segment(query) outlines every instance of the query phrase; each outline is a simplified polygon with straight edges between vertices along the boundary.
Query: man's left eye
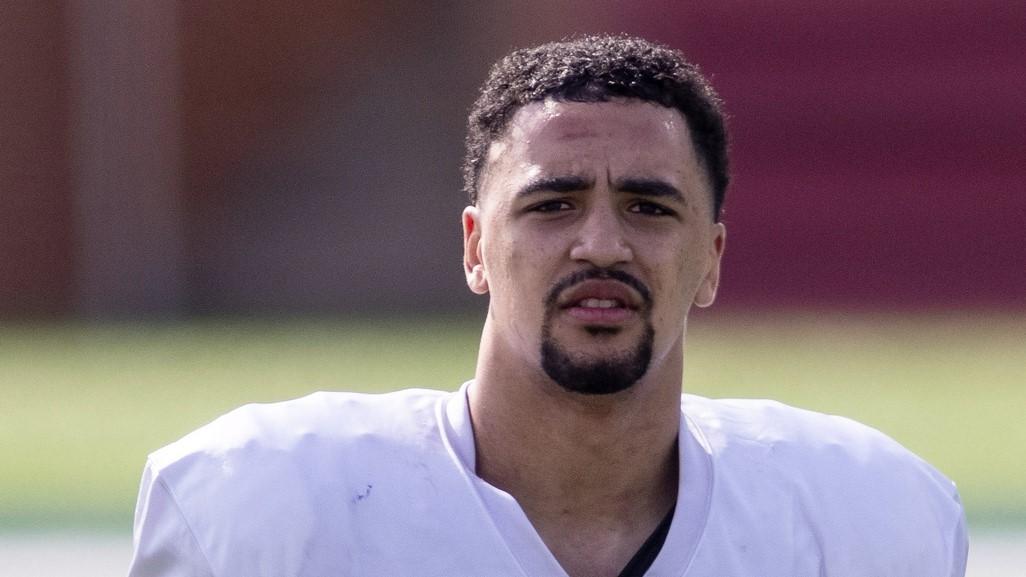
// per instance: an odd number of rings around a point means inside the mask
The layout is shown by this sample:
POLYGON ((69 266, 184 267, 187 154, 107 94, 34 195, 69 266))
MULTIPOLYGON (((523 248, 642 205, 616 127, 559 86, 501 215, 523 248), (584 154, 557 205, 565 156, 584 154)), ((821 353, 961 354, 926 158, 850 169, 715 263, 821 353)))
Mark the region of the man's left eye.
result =
POLYGON ((654 216, 667 216, 675 214, 674 211, 662 205, 650 202, 638 202, 633 204, 629 208, 629 212, 654 216))

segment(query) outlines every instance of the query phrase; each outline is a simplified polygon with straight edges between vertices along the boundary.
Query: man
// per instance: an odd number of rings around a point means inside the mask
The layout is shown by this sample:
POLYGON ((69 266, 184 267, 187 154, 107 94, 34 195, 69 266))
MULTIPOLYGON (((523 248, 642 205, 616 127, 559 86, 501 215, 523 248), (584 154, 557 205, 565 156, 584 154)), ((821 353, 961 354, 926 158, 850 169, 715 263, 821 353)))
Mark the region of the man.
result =
POLYGON ((515 52, 495 66, 471 115, 465 177, 472 204, 463 213, 466 278, 472 291, 490 296, 475 378, 455 393, 408 391, 374 396, 323 392, 289 403, 241 408, 149 457, 136 516, 134 575, 588 576, 787 577, 911 577, 963 575, 967 548, 962 510, 953 483, 882 434, 850 421, 762 401, 713 401, 681 394, 684 338, 689 308, 714 302, 726 231, 718 219, 728 179, 725 132, 717 98, 696 69, 674 51, 638 39, 592 37, 515 52))

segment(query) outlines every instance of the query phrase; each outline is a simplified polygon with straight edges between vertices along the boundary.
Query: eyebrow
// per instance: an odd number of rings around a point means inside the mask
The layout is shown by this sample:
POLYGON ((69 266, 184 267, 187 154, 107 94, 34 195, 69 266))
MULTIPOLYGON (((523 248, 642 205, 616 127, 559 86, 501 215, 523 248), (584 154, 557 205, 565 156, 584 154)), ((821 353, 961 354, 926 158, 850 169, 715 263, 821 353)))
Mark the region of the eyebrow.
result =
POLYGON ((591 187, 593 182, 587 179, 576 176, 559 176, 555 177, 543 177, 535 179, 529 182, 517 192, 517 197, 522 197, 541 192, 571 192, 585 190, 591 187))
POLYGON ((615 188, 619 191, 645 196, 654 197, 668 197, 672 199, 685 204, 687 203, 685 198, 678 188, 664 181, 655 179, 635 178, 628 178, 617 182, 615 188))
MULTIPOLYGON (((678 188, 662 180, 643 178, 626 178, 617 182, 614 187, 617 191, 644 196, 670 198, 687 205, 686 199, 678 188)), ((585 190, 593 186, 593 181, 579 176, 557 176, 555 177, 543 177, 530 181, 517 192, 517 197, 523 197, 542 192, 554 192, 561 193, 585 190)))

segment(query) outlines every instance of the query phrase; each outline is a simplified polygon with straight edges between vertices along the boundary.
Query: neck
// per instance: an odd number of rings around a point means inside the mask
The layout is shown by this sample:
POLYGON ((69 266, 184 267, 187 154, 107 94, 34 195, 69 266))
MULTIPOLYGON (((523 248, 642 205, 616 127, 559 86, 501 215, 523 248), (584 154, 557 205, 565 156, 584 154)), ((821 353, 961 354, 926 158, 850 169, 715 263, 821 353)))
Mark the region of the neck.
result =
MULTIPOLYGON (((491 339, 486 326, 475 382, 468 393, 475 438, 477 473, 482 479, 514 496, 552 552, 570 572, 575 551, 594 556, 596 551, 606 551, 615 575, 674 504, 677 487, 677 438, 679 426, 682 365, 682 343, 664 359, 654 359, 646 376, 627 390, 612 395, 590 396, 564 390, 538 369, 525 369, 523 361, 510 363, 491 339)), ((580 571, 586 574, 606 573, 593 566, 580 571)))

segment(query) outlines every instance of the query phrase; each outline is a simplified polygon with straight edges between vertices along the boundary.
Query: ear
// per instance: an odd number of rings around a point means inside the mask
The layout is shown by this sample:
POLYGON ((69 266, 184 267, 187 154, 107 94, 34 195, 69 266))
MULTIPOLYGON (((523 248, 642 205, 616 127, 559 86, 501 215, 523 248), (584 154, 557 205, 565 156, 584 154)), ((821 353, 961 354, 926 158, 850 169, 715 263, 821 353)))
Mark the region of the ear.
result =
POLYGON ((480 209, 476 206, 467 206, 463 211, 462 216, 464 251, 464 266, 467 284, 471 291, 477 294, 485 294, 489 291, 486 273, 481 253, 480 209))
POLYGON ((709 264, 707 272, 699 287, 694 300, 694 304, 699 307, 707 307, 714 303, 720 277, 720 265, 725 243, 725 226, 721 223, 713 223, 713 234, 709 250, 709 264))

